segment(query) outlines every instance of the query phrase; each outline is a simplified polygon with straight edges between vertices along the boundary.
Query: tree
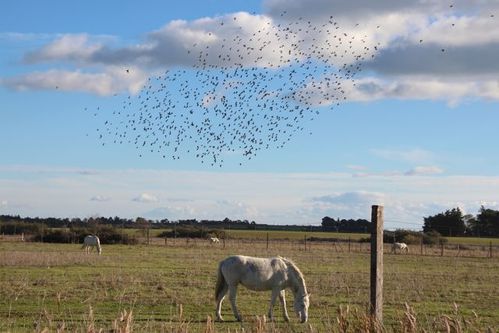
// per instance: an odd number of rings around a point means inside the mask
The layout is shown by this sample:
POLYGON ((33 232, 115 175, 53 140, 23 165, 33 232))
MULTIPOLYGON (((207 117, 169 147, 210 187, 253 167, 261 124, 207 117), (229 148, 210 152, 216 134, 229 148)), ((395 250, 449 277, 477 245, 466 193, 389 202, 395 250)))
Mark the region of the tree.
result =
POLYGON ((472 225, 471 224, 472 234, 479 236, 499 236, 499 211, 490 209, 487 209, 483 206, 481 206, 480 211, 476 219, 472 225))
POLYGON ((338 231, 338 222, 332 218, 326 216, 322 218, 322 224, 321 222, 324 231, 338 231))
POLYGON ((423 230, 426 234, 426 232, 435 231, 439 232, 442 236, 462 236, 465 234, 466 228, 463 214, 459 208, 454 208, 433 216, 425 217, 424 222, 423 230))
POLYGON ((147 236, 148 230, 150 226, 150 221, 149 221, 146 219, 141 217, 137 217, 135 221, 136 227, 141 230, 142 234, 143 237, 147 236))

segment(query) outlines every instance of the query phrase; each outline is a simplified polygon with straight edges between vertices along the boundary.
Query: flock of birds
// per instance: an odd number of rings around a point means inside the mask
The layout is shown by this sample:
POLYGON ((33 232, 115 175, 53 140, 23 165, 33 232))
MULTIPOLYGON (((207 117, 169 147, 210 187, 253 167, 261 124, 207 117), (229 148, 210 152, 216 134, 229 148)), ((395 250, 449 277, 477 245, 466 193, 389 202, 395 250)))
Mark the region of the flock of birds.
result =
POLYGON ((218 43, 202 43, 194 44, 186 50, 185 58, 195 63, 191 66, 172 68, 160 75, 149 78, 140 94, 125 96, 113 112, 108 112, 97 131, 98 138, 105 144, 132 144, 141 156, 145 153, 158 153, 164 158, 179 159, 185 154, 191 154, 202 162, 222 167, 226 154, 239 154, 250 160, 262 149, 283 148, 297 132, 305 131, 305 122, 314 120, 322 109, 334 109, 348 98, 347 92, 355 83, 355 79, 362 70, 362 64, 374 57, 379 47, 366 35, 356 35, 345 29, 331 16, 320 22, 312 22, 304 18, 286 19, 287 12, 283 12, 279 21, 269 21, 257 31, 247 32, 237 21, 237 16, 218 23, 230 30, 230 36, 223 39, 218 43))

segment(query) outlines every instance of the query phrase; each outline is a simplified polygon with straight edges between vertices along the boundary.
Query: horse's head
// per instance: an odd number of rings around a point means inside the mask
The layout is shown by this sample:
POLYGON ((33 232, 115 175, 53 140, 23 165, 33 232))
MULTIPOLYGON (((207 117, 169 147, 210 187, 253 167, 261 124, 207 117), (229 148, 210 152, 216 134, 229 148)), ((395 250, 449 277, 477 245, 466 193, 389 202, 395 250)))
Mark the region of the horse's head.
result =
POLYGON ((308 318, 309 297, 309 294, 307 294, 300 296, 296 296, 294 302, 294 310, 297 315, 299 318, 301 323, 303 323, 307 322, 308 318))

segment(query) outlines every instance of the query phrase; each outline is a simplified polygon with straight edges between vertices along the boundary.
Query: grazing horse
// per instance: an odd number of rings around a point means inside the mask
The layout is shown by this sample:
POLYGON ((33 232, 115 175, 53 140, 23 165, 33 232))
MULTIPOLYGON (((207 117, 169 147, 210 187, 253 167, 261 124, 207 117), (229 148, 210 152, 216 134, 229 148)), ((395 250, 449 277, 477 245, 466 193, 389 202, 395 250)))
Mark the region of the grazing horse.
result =
POLYGON ((88 253, 94 248, 96 248, 98 252, 99 256, 100 255, 102 250, 101 251, 100 241, 98 237, 94 235, 87 235, 84 239, 82 249, 85 249, 85 252, 88 253))
POLYGON ((216 237, 210 237, 210 242, 213 243, 220 243, 220 240, 216 237))
POLYGON ((284 320, 289 321, 285 300, 285 289, 290 288, 294 295, 294 309, 302 324, 308 320, 309 295, 306 288, 303 275, 296 265, 290 260, 282 257, 264 258, 258 258, 238 255, 228 257, 219 263, 218 273, 218 277, 215 290, 216 306, 216 317, 219 321, 223 321, 221 314, 221 304, 228 290, 229 298, 234 315, 237 321, 243 320, 236 306, 236 295, 238 284, 241 284, 251 290, 259 291, 272 290, 270 305, 268 312, 269 319, 273 319, 273 307, 278 296, 283 310, 284 320))
POLYGON ((406 251, 404 252, 408 253, 409 249, 407 245, 407 244, 404 243, 394 242, 392 246, 392 253, 397 253, 397 250, 399 250, 400 254, 402 251, 406 251))

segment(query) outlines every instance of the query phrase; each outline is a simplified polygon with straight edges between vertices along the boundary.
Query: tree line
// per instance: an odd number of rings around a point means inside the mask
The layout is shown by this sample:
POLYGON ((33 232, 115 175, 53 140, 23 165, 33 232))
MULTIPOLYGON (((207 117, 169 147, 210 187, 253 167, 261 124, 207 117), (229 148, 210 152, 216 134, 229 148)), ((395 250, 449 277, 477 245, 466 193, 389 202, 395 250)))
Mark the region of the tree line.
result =
POLYGON ((454 208, 438 214, 424 218, 423 232, 435 231, 444 236, 463 236, 486 237, 499 237, 499 211, 486 208, 482 205, 476 217, 470 214, 465 214, 458 208, 454 208))
MULTIPOLYGON (((62 218, 50 217, 46 218, 34 217, 22 217, 18 215, 0 215, 0 233, 10 234, 14 233, 30 233, 30 229, 49 228, 92 228, 105 225, 122 228, 137 228, 141 229, 154 228, 171 228, 175 226, 189 226, 222 229, 257 230, 321 231, 364 233, 371 233, 371 222, 365 219, 336 219, 326 216, 322 220, 321 225, 281 225, 259 224, 254 221, 242 220, 232 220, 228 218, 221 220, 206 220, 188 219, 172 221, 166 219, 152 220, 141 217, 134 219, 116 217, 62 218)), ((424 217, 423 233, 436 232, 443 236, 499 237, 499 211, 486 208, 482 206, 476 216, 465 214, 458 208, 453 208, 441 213, 432 216, 424 217)))

